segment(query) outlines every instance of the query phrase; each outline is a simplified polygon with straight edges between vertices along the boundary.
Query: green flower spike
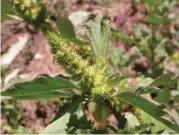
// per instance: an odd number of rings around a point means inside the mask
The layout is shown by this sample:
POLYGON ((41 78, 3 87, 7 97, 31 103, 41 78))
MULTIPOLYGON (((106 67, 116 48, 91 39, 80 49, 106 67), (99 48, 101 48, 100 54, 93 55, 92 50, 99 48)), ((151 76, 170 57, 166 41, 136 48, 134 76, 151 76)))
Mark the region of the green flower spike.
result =
POLYGON ((108 82, 108 71, 105 65, 105 61, 101 58, 99 56, 98 62, 95 64, 91 66, 88 61, 83 59, 75 52, 68 45, 69 42, 61 37, 60 34, 53 32, 47 32, 47 36, 50 43, 52 47, 52 50, 58 63, 72 76, 72 79, 74 79, 82 89, 87 90, 91 90, 93 96, 104 96, 104 97, 108 96, 113 89, 113 88, 108 82))
POLYGON ((43 0, 9 0, 13 5, 16 11, 19 15, 19 16, 25 20, 23 21, 27 21, 26 22, 31 24, 37 28, 39 27, 39 24, 41 24, 41 25, 49 22, 49 14, 45 5, 43 2, 43 0))

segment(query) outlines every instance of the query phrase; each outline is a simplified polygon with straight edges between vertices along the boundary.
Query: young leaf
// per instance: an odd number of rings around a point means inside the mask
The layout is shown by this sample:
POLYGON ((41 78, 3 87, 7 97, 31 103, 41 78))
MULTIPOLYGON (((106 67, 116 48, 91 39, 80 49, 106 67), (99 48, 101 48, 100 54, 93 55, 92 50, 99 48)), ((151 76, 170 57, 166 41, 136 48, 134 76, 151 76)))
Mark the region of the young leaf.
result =
MULTIPOLYGON (((39 98, 48 97, 41 94, 48 92, 59 90, 65 92, 67 92, 69 95, 69 92, 65 90, 68 90, 77 88, 73 83, 65 79, 56 77, 44 76, 40 76, 31 81, 20 83, 15 84, 6 89, 4 90, 6 91, 1 92, 2 96, 14 96, 18 98, 22 98, 25 99, 25 97, 33 98, 35 95, 36 94, 43 97, 39 97, 39 98), (24 97, 24 98, 22 97, 23 95, 24 97)), ((62 96, 64 96, 64 93, 61 92, 62 96)), ((50 93, 53 94, 54 96, 54 93, 50 93)), ((36 96, 37 98, 37 95, 36 96)))
POLYGON ((99 56, 105 57, 106 55, 107 47, 108 47, 110 27, 109 26, 109 20, 105 19, 102 19, 102 14, 98 14, 100 15, 97 15, 94 21, 95 22, 91 22, 91 26, 87 33, 87 35, 91 43, 94 54, 94 55, 97 59, 99 56))
POLYGON ((164 118, 167 114, 167 113, 158 107, 154 104, 143 98, 133 93, 129 92, 123 92, 119 94, 119 97, 120 99, 125 101, 139 108, 151 116, 165 125, 169 128, 177 132, 178 134, 179 132, 179 126, 175 124, 164 118))

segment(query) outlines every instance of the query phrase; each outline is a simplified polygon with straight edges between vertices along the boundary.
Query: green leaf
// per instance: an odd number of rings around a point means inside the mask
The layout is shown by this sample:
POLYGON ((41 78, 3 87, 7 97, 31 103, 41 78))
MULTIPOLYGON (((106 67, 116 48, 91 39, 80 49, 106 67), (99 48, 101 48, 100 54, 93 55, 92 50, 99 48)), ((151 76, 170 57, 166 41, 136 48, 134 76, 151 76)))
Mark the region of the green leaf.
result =
MULTIPOLYGON (((5 91, 1 92, 2 96, 13 96, 20 99, 25 99, 26 96, 28 100, 29 99, 33 98, 32 99, 38 96, 42 96, 38 98, 40 99, 49 97, 46 95, 42 95, 46 92, 51 92, 52 95, 51 96, 53 97, 55 93, 59 92, 57 90, 60 90, 61 92, 60 91, 57 96, 58 98, 60 93, 61 93, 62 96, 70 94, 69 90, 77 88, 73 83, 68 80, 61 78, 57 77, 43 76, 39 76, 33 80, 21 83, 14 84, 5 89, 5 91), (52 92, 53 91, 55 92, 52 92)), ((51 93, 46 93, 49 94, 51 93)), ((49 96, 50 98, 50 95, 49 96)))
POLYGON ((57 114, 53 120, 52 123, 47 126, 41 133, 42 134, 65 134, 65 133, 67 134, 69 130, 69 126, 70 128, 74 122, 75 121, 71 118, 74 118, 74 115, 78 117, 77 118, 81 117, 83 114, 83 112, 80 112, 79 108, 81 101, 81 97, 74 97, 69 101, 65 102, 59 109, 59 110, 57 114))
POLYGON ((71 114, 69 113, 65 113, 64 115, 52 123, 47 126, 40 134, 66 134, 67 133, 65 129, 67 129, 68 128, 67 123, 68 125, 71 114))
POLYGON ((157 87, 163 85, 164 86, 168 84, 170 82, 175 78, 175 74, 173 73, 168 73, 160 76, 151 83, 150 86, 156 86, 157 87))
POLYGON ((169 21, 168 17, 164 16, 165 17, 160 17, 155 14, 151 14, 147 20, 145 21, 148 23, 156 25, 159 25, 168 23, 169 21))
POLYGON ((51 122, 53 122, 58 119, 66 113, 69 112, 73 112, 77 107, 81 101, 81 98, 79 97, 74 96, 71 100, 64 102, 59 108, 58 113, 57 111, 56 115, 51 122))
POLYGON ((151 124, 140 124, 139 126, 131 127, 133 128, 128 127, 123 129, 120 129, 118 132, 118 134, 150 134, 150 132, 149 132, 151 127, 154 125, 151 124))
POLYGON ((143 132, 149 131, 153 126, 153 124, 149 124, 151 123, 147 124, 140 124, 140 125, 135 127, 131 129, 133 132, 133 133, 138 134, 138 133, 141 134, 141 133, 144 134, 143 132))
POLYGON ((12 16, 9 16, 15 14, 12 4, 11 5, 8 1, 2 0, 1 3, 1 21, 7 20, 12 18, 10 17, 12 16))
POLYGON ((114 85, 118 84, 122 82, 123 84, 124 79, 126 81, 127 80, 127 76, 122 74, 118 75, 117 74, 115 75, 111 75, 108 80, 110 80, 108 81, 114 85))
POLYGON ((138 86, 143 87, 149 86, 154 80, 152 78, 148 77, 146 78, 141 78, 141 80, 138 85, 138 86))
POLYGON ((127 118, 126 120, 125 115, 121 115, 117 120, 118 122, 118 126, 121 128, 119 129, 124 129, 127 122, 127 118))
POLYGON ((90 133, 90 129, 92 128, 91 123, 88 121, 87 120, 84 108, 84 105, 80 104, 79 103, 77 110, 72 114, 70 118, 70 122, 68 124, 68 134, 71 134, 78 133, 76 134, 83 133, 81 134, 90 133))
POLYGON ((167 113, 158 107, 154 104, 143 98, 133 93, 129 92, 123 92, 119 94, 119 97, 120 99, 125 101, 139 108, 151 116, 165 125, 169 128, 179 133, 179 126, 175 124, 164 118, 167 114, 167 113))
POLYGON ((150 11, 155 11, 159 5, 160 6, 164 1, 165 0, 154 0, 156 1, 152 0, 143 0, 147 5, 149 7, 150 11))
POLYGON ((105 19, 102 19, 102 14, 98 14, 100 15, 97 15, 94 21, 92 22, 91 23, 90 29, 87 31, 87 35, 91 43, 93 51, 95 57, 98 58, 100 56, 105 57, 106 55, 107 47, 108 47, 110 27, 109 24, 109 20, 105 19))
POLYGON ((67 38, 72 38, 76 37, 76 36, 72 22, 67 18, 59 18, 61 19, 57 19, 57 21, 56 21, 58 29, 61 35, 67 38))
POLYGON ((155 99, 156 101, 160 103, 169 104, 171 100, 171 96, 170 91, 166 90, 162 90, 164 91, 161 91, 155 99))
POLYGON ((84 42, 79 39, 75 37, 73 38, 67 38, 67 39, 77 45, 85 45, 85 42, 84 42))
POLYGON ((157 93, 161 91, 162 90, 156 87, 152 87, 148 86, 150 87, 137 87, 139 88, 135 89, 135 93, 140 94, 154 93, 157 93))
POLYGON ((159 45, 158 43, 154 50, 155 55, 156 59, 161 60, 159 59, 164 58, 168 57, 168 54, 166 50, 166 41, 167 43, 168 39, 164 38, 160 41, 159 45))
POLYGON ((126 119, 127 119, 126 127, 130 128, 134 128, 135 126, 139 126, 140 125, 139 121, 136 116, 135 117, 132 113, 128 113, 128 112, 124 114, 126 119))
POLYGON ((67 97, 72 95, 75 93, 73 93, 69 91, 70 92, 66 91, 47 91, 49 92, 39 93, 29 95, 19 96, 15 96, 14 99, 19 100, 38 100, 47 99, 54 98, 63 97, 67 97))
POLYGON ((110 60, 113 65, 118 68, 119 67, 127 67, 129 65, 130 61, 130 57, 126 55, 125 54, 125 50, 120 48, 121 49, 115 48, 110 48, 110 60))
POLYGON ((14 13, 14 12, 12 4, 11 5, 8 1, 2 0, 1 3, 1 14, 7 14, 14 13))
POLYGON ((70 20, 71 19, 65 18, 61 18, 57 19, 56 23, 61 36, 66 39, 78 45, 81 45, 86 44, 84 42, 76 38, 76 36, 73 24, 72 23, 70 20))
POLYGON ((132 39, 127 35, 119 31, 113 31, 112 34, 113 37, 117 39, 121 39, 120 40, 124 41, 130 45, 133 44, 137 45, 138 43, 134 40, 132 39))
POLYGON ((159 131, 163 130, 168 129, 167 126, 166 126, 159 121, 149 115, 140 109, 136 109, 137 114, 141 123, 149 123, 147 124, 153 123, 155 126, 152 127, 151 130, 153 134, 155 134, 159 131))
POLYGON ((68 122, 68 126, 67 133, 70 134, 98 134, 102 133, 100 134, 104 133, 102 134, 107 133, 103 130, 98 130, 94 129, 92 125, 91 126, 91 122, 87 120, 86 113, 85 114, 84 104, 79 104, 75 111, 71 114, 69 124, 68 122))

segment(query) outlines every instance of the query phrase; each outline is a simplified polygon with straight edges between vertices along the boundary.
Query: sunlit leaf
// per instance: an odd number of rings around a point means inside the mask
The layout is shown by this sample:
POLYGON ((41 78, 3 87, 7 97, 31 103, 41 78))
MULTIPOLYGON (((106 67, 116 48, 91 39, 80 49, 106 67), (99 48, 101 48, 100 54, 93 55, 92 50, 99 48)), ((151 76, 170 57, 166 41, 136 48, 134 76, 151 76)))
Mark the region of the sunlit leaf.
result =
POLYGON ((125 101, 139 108, 154 118, 162 123, 169 128, 179 133, 179 126, 175 124, 164 118, 166 115, 167 117, 167 113, 156 105, 150 102, 144 98, 141 97, 136 94, 129 92, 123 92, 119 94, 119 97, 120 99, 125 101))
POLYGON ((136 109, 137 114, 142 124, 143 123, 149 123, 147 124, 153 123, 154 125, 151 129, 152 133, 154 134, 158 132, 159 131, 167 129, 168 130, 167 126, 166 126, 159 121, 152 117, 148 114, 140 109, 136 109))
POLYGON ((74 25, 78 25, 84 23, 88 18, 90 14, 90 12, 80 11, 76 12, 75 12, 71 14, 68 18, 71 20, 74 25))
POLYGON ((58 119, 47 126, 41 133, 42 134, 66 134, 67 133, 65 129, 67 129, 68 128, 67 123, 68 125, 71 114, 69 113, 65 113, 63 116, 58 119))

